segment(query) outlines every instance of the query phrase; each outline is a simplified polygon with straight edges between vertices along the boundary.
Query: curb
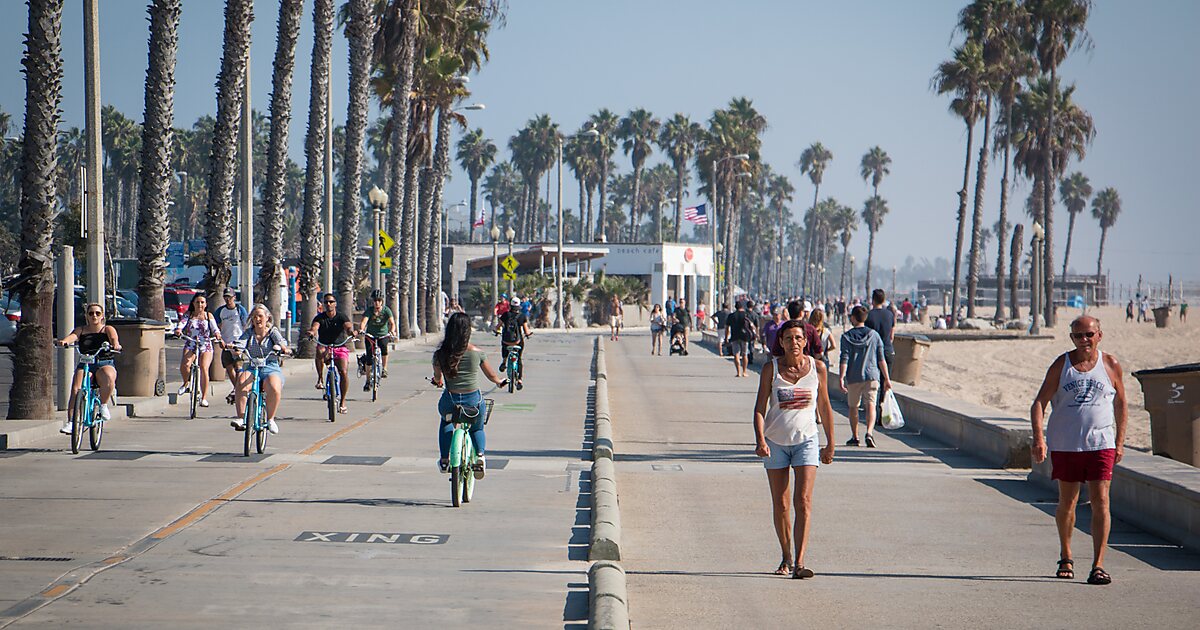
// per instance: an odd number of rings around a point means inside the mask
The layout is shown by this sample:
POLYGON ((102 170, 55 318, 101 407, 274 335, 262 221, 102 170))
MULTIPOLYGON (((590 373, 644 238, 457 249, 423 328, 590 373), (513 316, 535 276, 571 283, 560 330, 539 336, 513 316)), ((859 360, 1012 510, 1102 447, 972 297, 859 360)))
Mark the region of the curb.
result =
POLYGON ((596 349, 595 368, 595 400, 593 446, 593 460, 604 458, 612 460, 614 449, 608 391, 608 384, 605 354, 605 348, 601 337, 597 337, 595 345, 596 349))
POLYGON ((589 551, 589 560, 594 561, 588 572, 589 580, 589 629, 628 630, 630 626, 625 572, 617 562, 621 557, 621 522, 613 456, 614 450, 608 392, 607 369, 603 336, 597 336, 595 343, 595 404, 593 418, 593 464, 591 470, 591 529, 589 551))
POLYGON ((617 563, 603 561, 594 563, 588 571, 589 581, 589 598, 590 610, 588 626, 589 630, 627 630, 630 626, 628 611, 628 603, 625 572, 617 563))

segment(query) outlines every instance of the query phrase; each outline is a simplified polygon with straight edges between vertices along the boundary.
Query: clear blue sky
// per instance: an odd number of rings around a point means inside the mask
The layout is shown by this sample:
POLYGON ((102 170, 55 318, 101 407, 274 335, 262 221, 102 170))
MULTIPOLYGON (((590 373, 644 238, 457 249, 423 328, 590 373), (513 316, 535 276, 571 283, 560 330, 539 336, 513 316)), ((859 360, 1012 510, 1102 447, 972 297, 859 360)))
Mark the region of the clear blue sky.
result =
MULTIPOLYGON (((750 0, 734 3, 705 0, 609 1, 511 0, 507 27, 491 35, 491 59, 470 85, 487 110, 469 115, 506 152, 507 139, 530 117, 545 112, 570 131, 601 106, 622 113, 641 105, 663 118, 679 111, 702 121, 733 97, 748 96, 771 123, 762 146, 765 161, 791 178, 797 190, 793 210, 798 217, 811 202, 812 186, 794 166, 803 147, 819 139, 835 154, 820 193, 859 209, 870 191, 858 175, 858 160, 871 145, 881 145, 893 159, 892 171, 880 191, 891 207, 876 244, 877 266, 902 265, 906 256, 951 257, 965 138, 964 125, 946 112, 947 99, 931 94, 927 83, 936 65, 950 54, 956 13, 965 2, 940 0, 821 3, 750 0)), ((1094 189, 1112 186, 1119 190, 1125 207, 1108 240, 1105 259, 1117 282, 1132 283, 1141 271, 1149 280, 1165 282, 1167 273, 1200 281, 1200 214, 1189 176, 1200 133, 1194 113, 1200 94, 1198 59, 1190 45, 1200 20, 1200 4, 1184 0, 1096 2, 1089 27, 1095 46, 1091 52, 1077 51, 1060 71, 1063 81, 1077 84, 1076 101, 1094 116, 1098 134, 1083 163, 1070 165, 1090 176, 1094 189)), ((103 101, 141 119, 147 36, 145 1, 104 0, 101 4, 103 101)), ((201 115, 215 113, 214 83, 219 63, 223 2, 187 2, 182 17, 176 108, 177 124, 188 125, 201 115)), ((24 87, 20 64, 27 18, 25 5, 12 0, 0 3, 0 108, 22 119, 24 87)), ((79 2, 68 1, 63 24, 65 66, 64 125, 82 125, 82 10, 79 2)), ((253 98, 256 108, 266 109, 277 18, 275 3, 259 1, 253 33, 253 98)), ((311 45, 311 2, 307 5, 297 56, 291 154, 301 164, 311 45)), ((1071 267, 1081 272, 1093 271, 1100 230, 1087 211, 1077 224, 1071 267)), ((339 33, 335 43, 335 117, 345 120, 346 41, 339 33)), ((990 226, 998 216, 999 166, 993 162, 986 192, 985 221, 990 226)), ((458 170, 447 189, 447 203, 467 197, 467 178, 458 170)), ((1059 262, 1066 239, 1066 212, 1059 203, 1055 219, 1059 262)), ((1015 219, 1027 223, 1022 206, 1029 185, 1021 182, 1015 191, 1015 219)), ((862 229, 851 246, 853 255, 866 259, 866 233, 862 229)), ((563 199, 573 209, 577 193, 568 176, 563 199)))

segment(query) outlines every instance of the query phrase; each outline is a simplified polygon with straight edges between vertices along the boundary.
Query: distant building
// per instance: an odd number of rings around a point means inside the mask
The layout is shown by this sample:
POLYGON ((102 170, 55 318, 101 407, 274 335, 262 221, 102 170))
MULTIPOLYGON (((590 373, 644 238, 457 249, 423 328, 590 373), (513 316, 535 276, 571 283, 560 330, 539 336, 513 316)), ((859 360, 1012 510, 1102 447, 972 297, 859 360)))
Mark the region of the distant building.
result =
MULTIPOLYGON (((1079 296, 1089 305, 1104 305, 1109 303, 1109 289, 1106 275, 1073 275, 1055 277, 1055 304, 1066 306, 1079 296)), ((920 280, 917 285, 916 296, 925 296, 930 304, 949 304, 952 288, 952 280, 920 280)), ((976 308, 994 308, 996 304, 996 276, 980 276, 977 287, 976 308)), ((1020 306, 1028 306, 1030 302, 1029 276, 1019 276, 1018 281, 1017 299, 1020 306)), ((966 304, 967 296, 967 289, 965 279, 960 282, 960 304, 966 304)), ((1009 304, 1011 279, 1006 276, 1004 292, 1005 303, 1009 304)))

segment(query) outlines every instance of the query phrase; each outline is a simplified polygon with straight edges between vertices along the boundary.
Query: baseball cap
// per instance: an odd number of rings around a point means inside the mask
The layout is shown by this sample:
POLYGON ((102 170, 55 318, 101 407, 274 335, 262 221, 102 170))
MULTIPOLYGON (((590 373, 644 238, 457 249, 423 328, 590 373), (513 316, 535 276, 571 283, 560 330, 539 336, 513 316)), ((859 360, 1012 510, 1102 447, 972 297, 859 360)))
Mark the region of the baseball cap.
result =
POLYGON ((520 306, 521 302, 519 298, 515 296, 511 298, 510 304, 516 306, 520 306))
POLYGON ((235 292, 231 287, 226 287, 223 292, 223 297, 237 297, 235 292))
POLYGON ((812 311, 812 305, 809 301, 805 300, 803 303, 803 311, 812 311))

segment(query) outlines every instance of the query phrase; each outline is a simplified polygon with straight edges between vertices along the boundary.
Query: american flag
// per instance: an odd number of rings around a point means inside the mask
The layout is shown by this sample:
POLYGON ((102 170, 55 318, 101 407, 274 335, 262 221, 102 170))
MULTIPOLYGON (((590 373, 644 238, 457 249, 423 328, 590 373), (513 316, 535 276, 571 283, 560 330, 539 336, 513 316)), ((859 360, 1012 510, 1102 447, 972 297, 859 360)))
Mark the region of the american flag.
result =
POLYGON ((708 225, 708 218, 705 204, 700 205, 686 208, 683 211, 683 218, 688 221, 690 221, 697 225, 708 225))
POLYGON ((776 393, 780 408, 787 410, 798 410, 807 408, 812 402, 812 391, 808 389, 798 388, 777 388, 776 393))
POLYGON ((472 228, 477 227, 483 227, 485 223, 485 218, 486 212, 480 212, 480 213, 476 221, 472 224, 472 228))

